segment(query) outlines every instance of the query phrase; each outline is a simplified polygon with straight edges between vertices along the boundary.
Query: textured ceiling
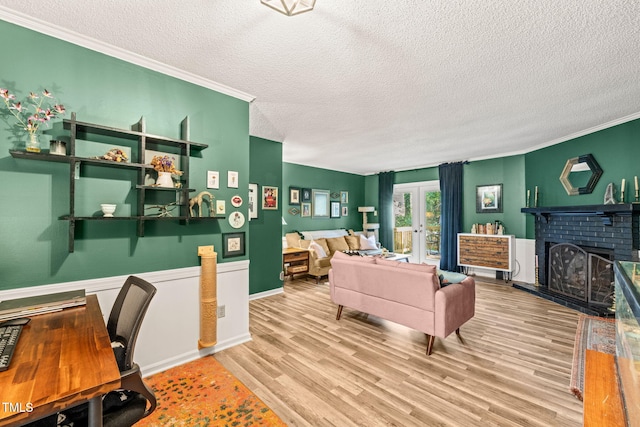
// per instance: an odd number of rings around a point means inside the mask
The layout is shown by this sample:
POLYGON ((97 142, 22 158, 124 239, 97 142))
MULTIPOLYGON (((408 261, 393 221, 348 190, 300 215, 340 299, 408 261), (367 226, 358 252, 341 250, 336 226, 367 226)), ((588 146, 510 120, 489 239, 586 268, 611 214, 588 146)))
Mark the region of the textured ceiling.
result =
POLYGON ((433 166, 444 162, 479 159, 521 153, 552 144, 608 124, 640 117, 640 2, 633 0, 501 0, 317 0, 315 11, 288 18, 252 0, 198 0, 182 1, 150 0, 0 0, 5 12, 18 13, 60 27, 255 96, 250 108, 250 134, 283 143, 283 161, 361 174, 433 166))

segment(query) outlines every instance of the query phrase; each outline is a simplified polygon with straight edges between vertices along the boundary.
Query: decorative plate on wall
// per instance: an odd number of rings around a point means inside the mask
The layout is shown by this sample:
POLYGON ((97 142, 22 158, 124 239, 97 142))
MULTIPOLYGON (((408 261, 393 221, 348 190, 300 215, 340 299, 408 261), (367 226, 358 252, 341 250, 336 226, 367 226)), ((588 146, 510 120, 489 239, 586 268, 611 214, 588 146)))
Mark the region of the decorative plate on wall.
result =
POLYGON ((240 228, 244 225, 245 221, 245 217, 244 216, 241 212, 237 211, 231 213, 228 219, 230 225, 234 228, 240 228))
POLYGON ((239 207, 242 205, 243 201, 242 197, 238 195, 234 195, 231 199, 231 203, 233 207, 239 207))

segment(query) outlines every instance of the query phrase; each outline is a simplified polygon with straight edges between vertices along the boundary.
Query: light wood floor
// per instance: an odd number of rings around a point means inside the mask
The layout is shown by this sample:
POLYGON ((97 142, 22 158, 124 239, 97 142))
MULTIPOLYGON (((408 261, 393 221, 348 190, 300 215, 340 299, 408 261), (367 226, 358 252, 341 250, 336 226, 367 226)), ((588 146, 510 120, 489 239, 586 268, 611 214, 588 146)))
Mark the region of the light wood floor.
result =
POLYGON ((253 341, 216 353, 215 357, 291 426, 564 426, 582 426, 582 403, 568 391, 578 313, 574 311, 515 289, 502 282, 483 281, 476 277, 476 316, 461 327, 462 343, 453 334, 444 340, 437 338, 432 356, 425 356, 426 340, 423 333, 346 308, 340 321, 335 321, 336 307, 330 300, 328 284, 301 280, 285 281, 284 294, 250 301, 250 330, 253 341))

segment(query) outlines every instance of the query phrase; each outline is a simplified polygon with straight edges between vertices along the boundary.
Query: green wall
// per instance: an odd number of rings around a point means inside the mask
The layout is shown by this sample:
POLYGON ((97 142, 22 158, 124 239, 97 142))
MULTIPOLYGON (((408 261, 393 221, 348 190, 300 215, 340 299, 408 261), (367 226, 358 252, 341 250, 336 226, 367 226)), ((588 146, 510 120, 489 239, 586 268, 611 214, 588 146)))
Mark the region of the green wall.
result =
MULTIPOLYGON (((539 188, 539 206, 564 206, 602 204, 607 185, 612 182, 616 190, 616 199, 619 200, 619 190, 622 179, 626 178, 627 184, 625 194, 625 202, 632 202, 634 194, 633 180, 635 175, 640 175, 640 119, 638 119, 580 137, 552 146, 525 154, 526 187, 531 190, 531 205, 533 205, 533 196, 535 185, 539 188), (603 170, 603 174, 592 193, 574 196, 569 196, 558 179, 568 159, 584 154, 592 154, 603 170)), ((527 238, 534 238, 534 223, 532 214, 527 217, 527 238)))
MULTIPOLYGON (((473 223, 485 223, 499 220, 505 225, 507 233, 516 235, 518 237, 524 237, 525 231, 525 219, 519 210, 524 206, 524 156, 511 156, 507 157, 486 160, 474 161, 464 165, 463 172, 463 231, 469 232, 473 223), (489 214, 476 213, 476 185, 503 184, 503 213, 489 214)), ((433 167, 414 170, 396 172, 395 179, 396 184, 438 180, 438 167, 433 167)), ((377 175, 375 179, 377 184, 377 175)))
MULTIPOLYGON (((288 163, 283 163, 283 192, 282 196, 283 216, 287 224, 283 226, 284 232, 296 231, 305 231, 344 228, 358 230, 362 230, 362 214, 358 212, 358 207, 363 206, 365 199, 364 194, 365 176, 288 163), (288 210, 293 207, 300 208, 300 205, 289 205, 289 187, 329 190, 332 193, 348 192, 348 203, 340 206, 348 206, 348 215, 337 218, 323 218, 301 217, 299 213, 293 216, 288 210)), ((331 197, 332 202, 340 199, 331 197)))
MULTIPOLYGON (((191 126, 191 140, 208 144, 208 148, 191 158, 191 186, 198 192, 206 189, 206 174, 208 170, 220 171, 220 190, 210 190, 217 199, 227 200, 227 215, 233 209, 228 201, 235 193, 246 197, 249 180, 249 103, 69 43, 0 21, 0 39, 11 42, 3 43, 3 59, 0 63, 0 85, 23 98, 30 92, 47 88, 71 111, 77 112, 78 120, 127 129, 144 115, 149 133, 176 138, 180 136, 180 121, 189 115, 191 126), (226 188, 227 170, 239 171, 239 188, 226 188)), ((199 265, 196 246, 214 244, 219 255, 218 262, 237 261, 248 257, 224 259, 221 253, 221 233, 236 231, 224 220, 181 225, 172 221, 150 223, 145 230, 145 237, 137 238, 135 221, 83 221, 77 229, 74 253, 68 253, 68 223, 57 218, 69 212, 68 164, 13 159, 8 150, 24 144, 25 134, 15 132, 14 122, 4 114, 0 118, 0 196, 3 207, 0 214, 0 252, 0 289, 6 289, 199 265)), ((128 207, 136 202, 135 173, 96 167, 84 169, 79 185, 78 202, 82 208, 97 214, 100 202, 118 203, 116 214, 130 212, 128 207)), ((68 135, 57 123, 42 140, 68 135)), ((107 151, 112 145, 104 145, 102 153, 107 151)), ((239 209, 247 213, 246 204, 239 209)), ((247 224, 240 231, 249 231, 247 224)))
POLYGON ((249 280, 250 295, 282 287, 282 282, 279 277, 282 267, 282 214, 285 201, 288 197, 283 185, 282 143, 251 136, 250 141, 250 182, 258 184, 260 193, 263 185, 279 187, 280 191, 277 210, 263 210, 258 207, 258 218, 250 220, 249 225, 251 237, 251 246, 249 280))

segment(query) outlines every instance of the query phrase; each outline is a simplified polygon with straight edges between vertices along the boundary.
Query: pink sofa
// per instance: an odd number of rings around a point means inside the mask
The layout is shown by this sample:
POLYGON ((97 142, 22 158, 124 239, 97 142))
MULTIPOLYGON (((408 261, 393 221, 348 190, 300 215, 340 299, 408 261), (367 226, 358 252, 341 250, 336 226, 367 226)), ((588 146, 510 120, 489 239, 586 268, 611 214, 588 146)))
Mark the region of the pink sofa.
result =
POLYGON ((431 354, 435 337, 445 338, 455 331, 458 335, 460 326, 473 317, 475 312, 475 283, 472 277, 467 277, 459 283, 452 283, 442 288, 435 266, 424 264, 411 264, 403 262, 386 260, 381 258, 351 256, 338 252, 331 259, 332 268, 329 272, 330 293, 332 301, 338 305, 337 320, 339 320, 344 306, 413 328, 425 333, 428 339, 426 354, 431 354))

